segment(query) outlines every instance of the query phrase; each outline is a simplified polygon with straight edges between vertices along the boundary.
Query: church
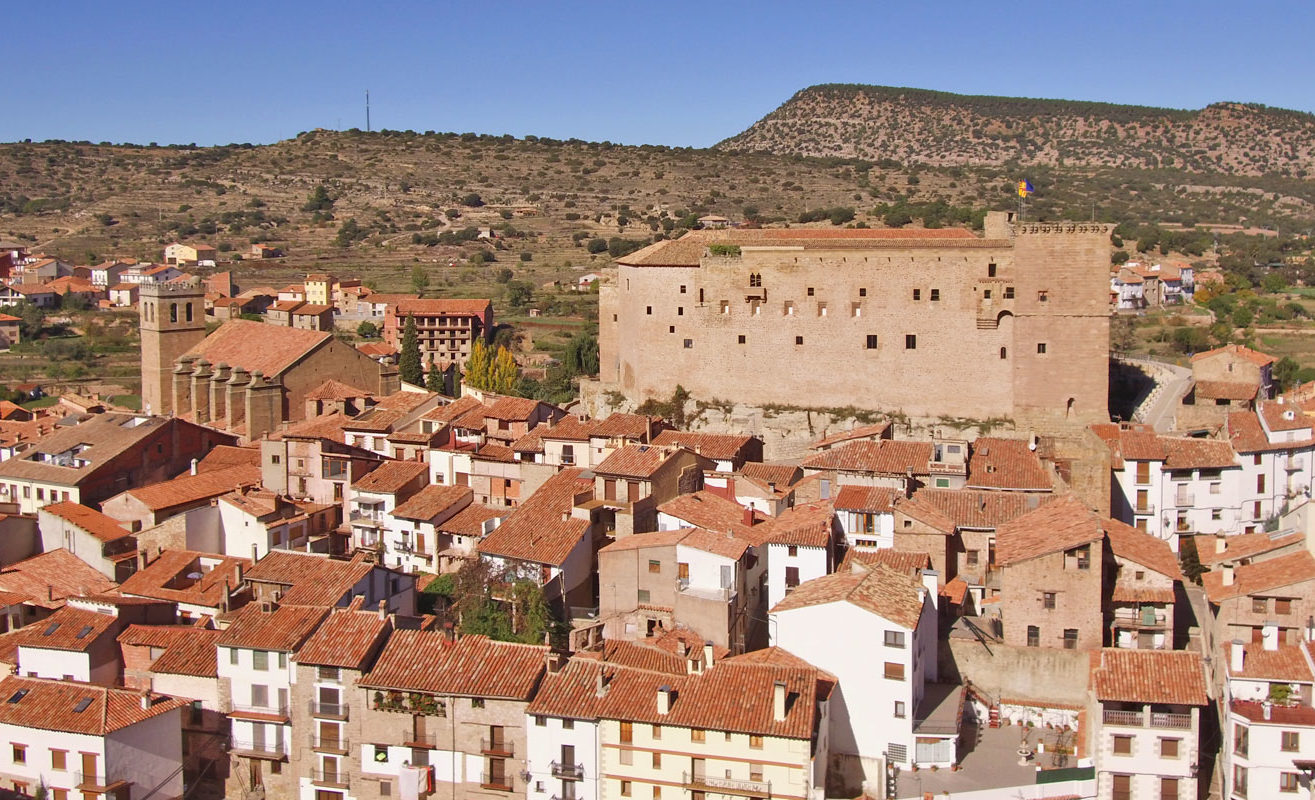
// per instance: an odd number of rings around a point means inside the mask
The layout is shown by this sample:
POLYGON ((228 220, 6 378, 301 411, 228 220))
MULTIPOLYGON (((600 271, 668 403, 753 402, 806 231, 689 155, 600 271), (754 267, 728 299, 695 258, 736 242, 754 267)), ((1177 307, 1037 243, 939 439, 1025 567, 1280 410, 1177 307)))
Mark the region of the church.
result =
POLYGON ((142 363, 141 367, 143 408, 149 414, 178 417, 235 434, 251 442, 289 422, 303 419, 307 393, 331 378, 382 396, 398 391, 400 382, 396 367, 379 363, 335 338, 331 332, 298 329, 239 319, 229 321, 207 336, 202 286, 190 283, 142 285, 139 305, 142 363))

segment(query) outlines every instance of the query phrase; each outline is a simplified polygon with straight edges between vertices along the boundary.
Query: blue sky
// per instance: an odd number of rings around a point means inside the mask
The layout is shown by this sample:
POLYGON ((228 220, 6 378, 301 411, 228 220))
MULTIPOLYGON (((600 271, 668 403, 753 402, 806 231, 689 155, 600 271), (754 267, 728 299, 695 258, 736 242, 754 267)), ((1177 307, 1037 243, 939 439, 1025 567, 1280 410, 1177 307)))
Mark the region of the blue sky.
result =
POLYGON ((704 147, 735 134, 809 84, 833 82, 897 85, 967 93, 1062 98, 1194 108, 1219 100, 1240 100, 1315 112, 1315 2, 1144 2, 790 2, 440 2, 305 0, 212 3, 66 0, 7 4, 4 21, 15 59, 0 80, 0 141, 49 138, 171 143, 272 142, 313 128, 364 127, 363 94, 371 90, 373 127, 525 135, 704 147))

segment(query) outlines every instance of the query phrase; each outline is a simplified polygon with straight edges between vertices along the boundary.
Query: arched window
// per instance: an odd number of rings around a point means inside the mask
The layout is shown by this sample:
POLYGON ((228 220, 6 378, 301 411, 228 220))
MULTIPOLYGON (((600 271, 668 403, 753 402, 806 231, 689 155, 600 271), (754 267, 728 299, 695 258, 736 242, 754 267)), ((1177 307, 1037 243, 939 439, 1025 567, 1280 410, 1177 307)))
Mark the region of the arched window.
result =
POLYGON ((188 323, 193 321, 193 304, 189 302, 185 304, 185 319, 188 323))
POLYGON ((178 308, 177 303, 170 303, 170 322, 174 323, 178 322, 178 308))
POLYGON ((999 350, 999 355, 1000 359, 1007 359, 1007 347, 1001 347, 999 350))
POLYGON ((749 277, 749 283, 750 287, 761 287, 762 283, 761 273, 751 273, 749 277))

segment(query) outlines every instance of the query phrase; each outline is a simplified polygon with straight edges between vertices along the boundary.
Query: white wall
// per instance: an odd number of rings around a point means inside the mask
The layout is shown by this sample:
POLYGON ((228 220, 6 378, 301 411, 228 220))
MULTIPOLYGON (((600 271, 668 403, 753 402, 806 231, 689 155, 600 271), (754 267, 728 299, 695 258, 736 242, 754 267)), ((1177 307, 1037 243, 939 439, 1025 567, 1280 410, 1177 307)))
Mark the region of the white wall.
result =
MULTIPOLYGON (((35 793, 39 782, 44 780, 48 789, 68 789, 70 798, 81 796, 74 788, 77 783, 77 775, 81 770, 81 753, 93 753, 97 755, 97 767, 103 775, 106 768, 106 743, 103 737, 0 724, 0 742, 7 746, 0 747, 0 772, 29 780, 28 793, 35 793), (62 750, 66 752, 66 771, 52 770, 51 750, 62 750), (12 747, 8 743, 27 744, 25 764, 14 764, 12 747)), ((179 718, 175 711, 173 715, 176 725, 179 718)), ((119 775, 130 776, 131 772, 119 775)))
POLYGON ((49 678, 59 680, 68 677, 75 681, 92 682, 90 659, 89 653, 20 646, 18 650, 18 668, 15 673, 27 677, 49 678))
POLYGON ((827 575, 830 569, 827 548, 798 546, 794 556, 789 555, 789 545, 769 543, 765 549, 768 573, 767 590, 767 609, 772 608, 786 596, 786 567, 797 567, 799 571, 799 579, 801 583, 827 575))
POLYGON ((106 766, 109 777, 122 776, 133 781, 130 796, 131 800, 140 800, 150 794, 154 797, 179 797, 183 791, 182 760, 182 709, 175 709, 111 733, 106 738, 106 766))
POLYGON ((573 745, 575 749, 575 763, 583 767, 583 780, 575 781, 576 800, 598 800, 599 757, 598 727, 595 722, 583 720, 570 720, 571 729, 564 726, 569 722, 560 718, 527 715, 525 723, 526 731, 526 768, 532 775, 526 783, 527 800, 548 800, 551 796, 563 797, 562 780, 553 776, 551 770, 552 762, 561 760, 561 745, 573 745), (540 719, 544 724, 537 724, 540 719))

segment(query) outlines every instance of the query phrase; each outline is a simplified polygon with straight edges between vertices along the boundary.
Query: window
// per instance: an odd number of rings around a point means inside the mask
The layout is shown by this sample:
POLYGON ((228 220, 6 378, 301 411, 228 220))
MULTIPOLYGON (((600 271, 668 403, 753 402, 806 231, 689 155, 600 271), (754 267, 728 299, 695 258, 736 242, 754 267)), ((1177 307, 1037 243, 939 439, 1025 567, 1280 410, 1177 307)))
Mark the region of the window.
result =
POLYGON ((827 316, 828 307, 826 302, 819 302, 817 305, 817 310, 818 316, 823 317, 827 316))
POLYGON ((807 287, 806 293, 809 298, 815 296, 815 291, 814 287, 807 287))
POLYGON ((661 564, 660 560, 649 559, 648 562, 648 572, 652 574, 661 574, 661 564))
POLYGON ((683 316, 683 307, 678 307, 677 310, 678 316, 683 316))
POLYGON ((1291 599, 1283 598, 1275 598, 1275 614, 1280 615, 1289 615, 1291 612, 1291 599))
POLYGON ((62 771, 67 769, 67 751, 61 750, 57 750, 51 749, 51 769, 62 771))
POLYGON ((873 350, 878 348, 878 335, 872 334, 868 334, 866 337, 866 349, 873 350))
POLYGON ((1039 628, 1036 626, 1028 626, 1027 631, 1027 647, 1039 647, 1039 628))
POLYGON ((269 702, 268 687, 263 685, 252 685, 250 688, 251 706, 258 708, 269 708, 269 702))
POLYGON ((787 591, 800 585, 799 568, 790 566, 785 568, 785 584, 787 591))
POLYGON ((859 297, 867 297, 867 291, 865 287, 860 287, 858 291, 859 297))
POLYGON ((546 727, 547 723, 546 717, 541 715, 536 715, 534 719, 535 719, 535 725, 539 727, 546 727))
POLYGON ((687 338, 683 340, 683 349, 692 349, 693 344, 693 340, 687 338))
POLYGON ((646 306, 646 314, 648 315, 652 315, 652 306, 646 306))
POLYGON ((628 744, 633 742, 633 723, 628 721, 622 721, 620 724, 620 739, 623 744, 628 744))
POLYGON ((1171 758, 1175 759, 1179 757, 1180 747, 1181 740, 1172 738, 1161 738, 1159 742, 1161 758, 1171 758))
POLYGON ((675 331, 675 326, 673 326, 675 325, 669 326, 669 333, 674 335, 675 331))
POLYGON ((641 589, 637 591, 637 601, 640 603, 649 603, 651 598, 650 591, 641 589))
POLYGON ((1160 778, 1160 800, 1179 800, 1179 780, 1176 778, 1160 778))
POLYGON ((235 648, 229 648, 229 656, 230 664, 235 666, 239 664, 239 659, 238 650, 235 648))
POLYGON ((253 670, 264 671, 269 669, 269 662, 268 658, 269 654, 267 651, 259 650, 253 650, 253 670))
POLYGON ((798 547, 795 545, 787 545, 787 555, 790 557, 796 557, 798 554, 798 547))
POLYGON ((749 768, 750 770, 750 780, 760 782, 763 780, 763 765, 758 763, 751 763, 749 768))
POLYGON ((484 698, 471 698, 471 707, 475 709, 481 709, 485 708, 485 702, 484 698))
POLYGON ((1113 741, 1112 752, 1116 755, 1131 755, 1132 749, 1132 741, 1133 737, 1129 735, 1113 735, 1113 741))
POLYGON ((1037 354, 1046 354, 1047 350, 1047 346, 1046 343, 1037 343, 1037 354))
POLYGON ((1257 493, 1261 493, 1265 492, 1265 475, 1262 474, 1257 476, 1257 487, 1256 489, 1257 493))
POLYGON ((15 765, 26 764, 26 754, 27 746, 20 744, 12 744, 12 760, 15 765))
POLYGON ((905 648, 905 634, 901 631, 892 631, 888 630, 884 632, 884 642, 885 646, 895 648, 905 648))
POLYGON ((1243 797, 1247 797, 1247 768, 1239 765, 1234 765, 1233 774, 1232 793, 1237 796, 1243 797))
POLYGON ((1280 792, 1291 793, 1296 793, 1299 789, 1299 773, 1283 772, 1279 774, 1279 788, 1280 792))
POLYGON ((661 800, 662 793, 660 785, 654 785, 652 788, 652 794, 653 800, 661 800))
POLYGON ((750 735, 749 740, 751 750, 752 749, 763 749, 763 737, 760 735, 750 735))
POLYGON ((897 662, 885 662, 884 667, 884 677, 889 680, 903 681, 905 677, 905 665, 897 662))
POLYGON ((720 300, 720 310, 723 315, 726 315, 730 313, 730 304, 728 300, 720 300))
POLYGON ((749 287, 762 287, 762 281, 761 274, 757 273, 751 273, 749 277, 749 287))
POLYGON ((1211 521, 1218 521, 1222 520, 1222 510, 1217 508, 1211 510, 1211 521))
POLYGON ((1043 608, 1050 610, 1056 609, 1056 592, 1043 592, 1043 608))
POLYGON ((988 263, 987 269, 988 277, 994 278, 997 274, 997 264, 993 263, 988 263))
POLYGON ((979 550, 967 550, 965 553, 965 564, 969 567, 977 567, 979 564, 979 550))
POLYGON ((281 456, 275 454, 271 456, 271 463, 276 465, 280 464, 281 460, 281 456))
POLYGON ((1037 294, 1037 298, 1038 302, 1048 302, 1048 290, 1039 290, 1037 294))
POLYGON ((702 729, 691 729, 691 741, 697 743, 701 743, 706 741, 706 731, 702 729))
POLYGON ((905 339, 905 349, 908 350, 916 349, 917 343, 917 339, 916 335, 910 334, 906 334, 905 339))
POLYGON ((1077 649, 1078 639, 1078 629, 1065 629, 1063 635, 1063 648, 1072 650, 1077 649))
POLYGON ((563 719, 561 722, 561 726, 563 730, 574 730, 574 719, 563 719))
POLYGON ((940 294, 939 289, 933 288, 930 292, 930 300, 933 302, 938 302, 940 299, 940 294))
POLYGON ((894 716, 897 718, 906 718, 906 703, 903 701, 894 701, 894 716))
MULTIPOLYGON (((1253 455, 1253 465, 1258 466, 1262 465, 1262 453, 1257 453, 1253 455)), ((1232 371, 1230 365, 1229 371, 1232 371)))
POLYGON ((803 345, 803 337, 801 336, 796 336, 795 339, 795 346, 799 346, 803 345))
MULTIPOLYGON (((661 759, 661 753, 656 751, 652 752, 652 767, 655 769, 661 769, 662 762, 661 759)), ((659 736, 654 738, 660 738, 659 736)))
POLYGON ((742 334, 737 336, 737 342, 742 345, 746 343, 746 336, 742 334))
POLYGON ((1298 731, 1283 731, 1281 734, 1281 750, 1287 752, 1294 752, 1300 750, 1299 741, 1300 736, 1298 731))
POLYGON ((620 783, 620 795, 624 797, 631 797, 631 781, 627 780, 622 780, 620 783))
POLYGON ((1007 347, 1001 347, 999 350, 999 358, 1003 360, 1007 358, 1007 347))
POLYGON ((912 296, 913 300, 917 301, 921 299, 921 289, 912 289, 912 296))
POLYGON ((1268 599, 1257 597, 1252 599, 1252 611, 1256 614, 1263 614, 1267 613, 1268 605, 1268 599))
POLYGON ((684 294, 686 293, 686 285, 680 285, 679 288, 679 293, 684 294))

